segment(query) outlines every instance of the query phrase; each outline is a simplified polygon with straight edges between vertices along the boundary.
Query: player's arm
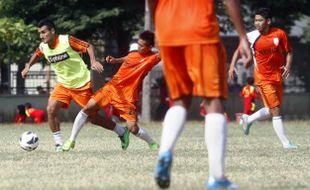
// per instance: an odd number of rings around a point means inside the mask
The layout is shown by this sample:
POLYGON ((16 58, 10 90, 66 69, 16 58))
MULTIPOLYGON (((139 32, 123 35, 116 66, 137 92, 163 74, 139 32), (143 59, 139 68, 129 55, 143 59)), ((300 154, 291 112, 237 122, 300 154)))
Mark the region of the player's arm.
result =
POLYGON ((289 76, 292 64, 293 55, 291 46, 290 45, 287 34, 284 32, 283 31, 281 38, 281 46, 285 49, 286 55, 286 61, 284 66, 283 69, 282 77, 284 78, 288 78, 289 76))
POLYGON ((226 9, 235 27, 235 28, 239 35, 239 41, 240 39, 239 46, 240 54, 242 58, 245 69, 246 68, 250 67, 252 63, 252 54, 250 49, 249 44, 247 40, 246 32, 242 18, 241 14, 240 1, 238 0, 223 0, 226 7, 226 9))
POLYGON ((36 63, 39 58, 43 56, 43 54, 39 48, 37 48, 34 54, 33 54, 28 62, 29 63, 26 63, 24 68, 21 73, 22 77, 22 78, 26 78, 26 77, 28 74, 32 65, 36 63))
POLYGON ((228 79, 229 81, 233 80, 235 74, 238 75, 238 71, 236 67, 237 62, 240 57, 240 54, 238 48, 237 48, 234 53, 231 61, 230 66, 228 73, 228 79))
POLYGON ((283 74, 282 73, 283 78, 288 78, 290 73, 292 62, 293 56, 292 51, 288 52, 287 51, 286 58, 286 63, 283 69, 284 69, 283 74))
POLYGON ((94 49, 93 45, 90 44, 82 40, 76 38, 72 36, 69 36, 69 43, 72 48, 73 49, 78 52, 86 53, 87 52, 89 56, 90 59, 91 69, 97 71, 98 73, 102 73, 104 69, 103 68, 102 64, 96 60, 95 56, 94 49))
POLYGON ((94 47, 90 44, 87 49, 88 54, 90 59, 91 67, 91 69, 97 71, 98 73, 102 73, 104 69, 101 63, 96 60, 94 51, 94 47))
POLYGON ((112 64, 120 64, 124 62, 127 58, 127 56, 119 57, 121 58, 116 58, 112 56, 108 55, 105 59, 107 63, 112 64))

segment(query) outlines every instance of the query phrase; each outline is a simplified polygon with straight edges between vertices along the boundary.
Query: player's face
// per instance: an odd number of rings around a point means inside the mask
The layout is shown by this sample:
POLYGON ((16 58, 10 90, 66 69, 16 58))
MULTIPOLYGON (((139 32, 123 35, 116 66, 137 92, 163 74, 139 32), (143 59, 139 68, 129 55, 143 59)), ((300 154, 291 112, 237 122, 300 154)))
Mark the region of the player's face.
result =
POLYGON ((266 32, 266 29, 267 31, 270 23, 270 19, 266 19, 260 15, 255 15, 254 24, 256 29, 260 32, 266 32))
POLYGON ((55 36, 55 31, 54 29, 50 29, 46 26, 41 26, 43 27, 38 28, 38 33, 39 31, 40 38, 43 43, 48 43, 48 44, 52 43, 55 36))
POLYGON ((152 46, 148 44, 145 40, 139 39, 137 43, 138 43, 138 52, 141 54, 147 53, 151 51, 152 46))

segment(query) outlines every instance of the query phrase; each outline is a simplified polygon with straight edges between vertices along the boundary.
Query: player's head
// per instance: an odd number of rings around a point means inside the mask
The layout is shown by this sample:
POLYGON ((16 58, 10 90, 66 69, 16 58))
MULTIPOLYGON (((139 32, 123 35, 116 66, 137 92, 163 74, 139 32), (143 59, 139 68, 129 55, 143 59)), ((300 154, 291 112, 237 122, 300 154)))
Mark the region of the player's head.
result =
POLYGON ((153 46, 154 46, 154 42, 155 36, 153 32, 149 31, 146 31, 142 32, 139 36, 138 43, 137 41, 138 45, 138 52, 141 53, 141 54, 150 52, 153 46))
POLYGON ((254 23, 255 27, 259 32, 263 32, 264 33, 268 32, 271 22, 272 17, 271 10, 267 8, 260 8, 255 12, 254 19, 254 23))
POLYGON ((56 29, 55 25, 51 20, 47 19, 43 19, 39 21, 38 26, 38 31, 40 35, 40 38, 43 43, 52 43, 56 34, 56 29))
POLYGON ((25 108, 25 106, 23 105, 18 105, 17 108, 17 113, 21 115, 26 115, 25 108))
POLYGON ((27 109, 32 108, 32 107, 31 103, 27 102, 26 104, 25 102, 25 108, 27 109))
POLYGON ((254 84, 254 78, 252 77, 248 77, 247 80, 247 84, 252 85, 254 84))

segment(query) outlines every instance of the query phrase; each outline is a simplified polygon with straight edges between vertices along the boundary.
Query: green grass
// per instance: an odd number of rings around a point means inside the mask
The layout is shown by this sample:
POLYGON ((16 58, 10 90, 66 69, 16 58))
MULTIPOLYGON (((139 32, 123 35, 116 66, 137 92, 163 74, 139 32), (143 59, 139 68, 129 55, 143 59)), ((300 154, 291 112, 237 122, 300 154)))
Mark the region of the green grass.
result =
MULTIPOLYGON (((52 135, 47 125, 37 126, 27 124, 22 126, 10 125, 1 125, 0 152, 0 189, 89 189, 126 190, 147 190, 158 189, 153 179, 153 172, 157 157, 157 153, 151 151, 145 142, 131 135, 131 142, 127 151, 121 150, 120 142, 115 133, 90 125, 82 129, 74 150, 66 153, 55 153, 52 135), (18 142, 20 134, 27 130, 33 130, 40 136, 40 144, 36 151, 26 152, 20 148, 18 142)), ((310 143, 310 121, 285 122, 287 133, 292 141, 299 146, 297 150, 289 151, 283 150, 270 122, 263 122, 253 125, 249 136, 245 137, 235 123, 229 123, 229 129, 228 147, 226 159, 226 175, 243 189, 270 189, 274 190, 293 189, 310 189, 310 153, 309 149, 310 143)), ((182 190, 193 190, 204 189, 204 184, 208 174, 207 152, 204 142, 204 129, 203 122, 188 122, 186 127, 176 146, 172 177, 171 189, 182 190)), ((160 141, 161 123, 152 123, 147 125, 143 125, 156 140, 160 141)), ((72 123, 62 124, 62 134, 64 140, 69 137, 72 123)))

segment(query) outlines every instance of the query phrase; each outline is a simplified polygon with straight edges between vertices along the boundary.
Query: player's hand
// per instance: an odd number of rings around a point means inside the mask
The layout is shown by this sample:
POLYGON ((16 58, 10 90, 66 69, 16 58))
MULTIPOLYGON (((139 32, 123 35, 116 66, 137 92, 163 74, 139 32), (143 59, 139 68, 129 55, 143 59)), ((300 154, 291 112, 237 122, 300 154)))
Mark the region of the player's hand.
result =
POLYGON ((26 65, 24 69, 22 70, 21 74, 23 79, 25 79, 28 74, 30 69, 29 66, 26 65))
POLYGON ((253 63, 253 62, 252 58, 253 59, 251 50, 248 42, 246 37, 242 37, 240 38, 239 49, 240 53, 243 63, 243 64, 245 68, 249 68, 253 63))
POLYGON ((116 59, 112 56, 107 56, 106 59, 105 59, 107 63, 111 64, 115 64, 116 63, 116 59))
POLYGON ((232 81, 233 80, 235 75, 237 76, 238 75, 238 71, 236 67, 232 67, 234 68, 230 68, 228 72, 228 81, 232 81))
POLYGON ((287 66, 283 66, 279 69, 283 69, 282 77, 285 79, 287 79, 289 77, 290 73, 290 68, 286 67, 287 66))
POLYGON ((104 69, 101 63, 97 61, 91 61, 91 69, 99 73, 101 73, 105 70, 104 69))

